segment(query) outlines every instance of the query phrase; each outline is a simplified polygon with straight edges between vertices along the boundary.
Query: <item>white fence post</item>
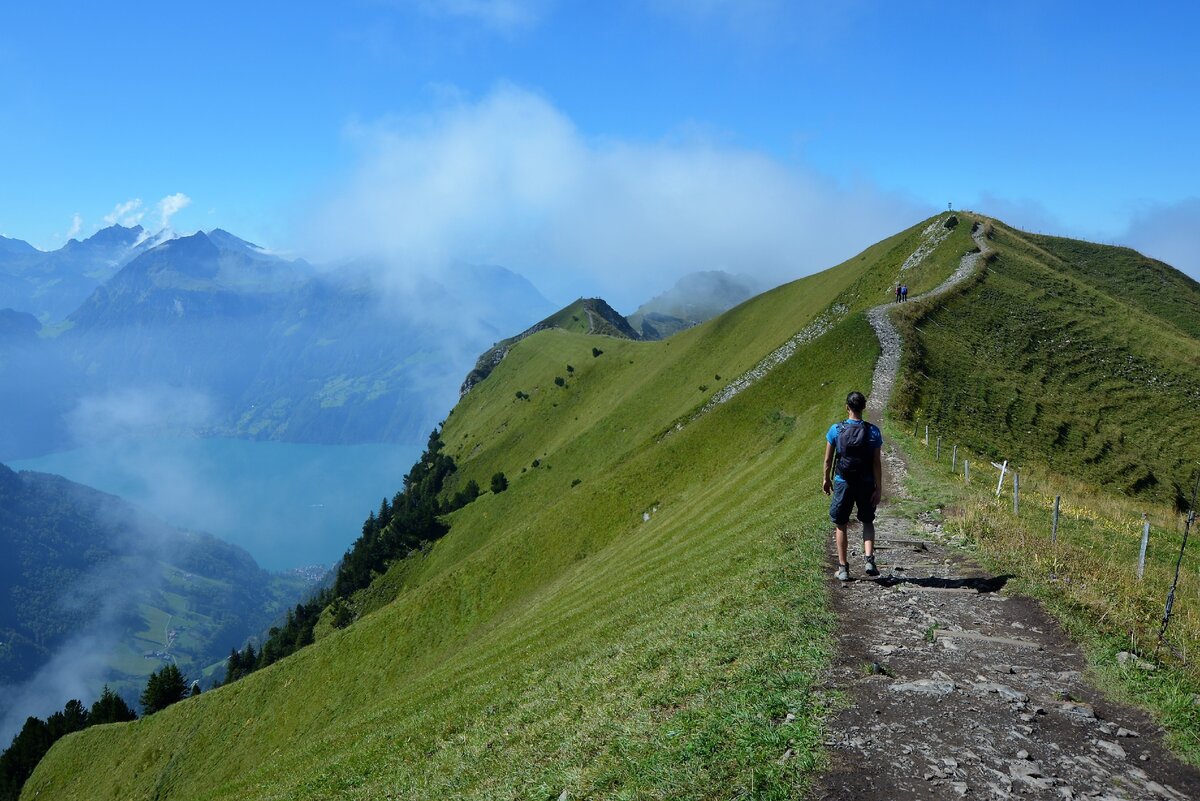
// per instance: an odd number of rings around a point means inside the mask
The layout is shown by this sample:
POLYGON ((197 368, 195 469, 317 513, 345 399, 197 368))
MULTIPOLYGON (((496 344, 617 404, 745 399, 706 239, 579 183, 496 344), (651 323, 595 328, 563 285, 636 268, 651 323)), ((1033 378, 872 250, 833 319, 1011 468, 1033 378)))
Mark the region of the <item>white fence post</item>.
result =
POLYGON ((964 477, 965 483, 969 484, 970 479, 969 474, 969 460, 964 457, 964 477))
POLYGON ((957 445, 954 445, 952 449, 952 472, 956 471, 957 453, 957 445))
POLYGON ((1007 470, 1007 460, 1005 460, 1002 465, 998 465, 992 464, 1000 469, 1000 476, 996 490, 996 497, 999 497, 1007 470))

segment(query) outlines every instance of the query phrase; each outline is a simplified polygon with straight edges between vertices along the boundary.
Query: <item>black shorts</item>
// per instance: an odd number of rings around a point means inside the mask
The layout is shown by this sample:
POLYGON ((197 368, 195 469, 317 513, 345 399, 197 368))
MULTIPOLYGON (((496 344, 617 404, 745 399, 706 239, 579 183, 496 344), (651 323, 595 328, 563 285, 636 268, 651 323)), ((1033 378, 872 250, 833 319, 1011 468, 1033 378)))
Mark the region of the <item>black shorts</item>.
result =
POLYGON ((834 481, 829 515, 832 521, 839 527, 844 527, 849 521, 852 507, 857 506, 857 520, 869 524, 875 520, 875 508, 871 501, 875 488, 874 481, 869 480, 861 482, 834 481))

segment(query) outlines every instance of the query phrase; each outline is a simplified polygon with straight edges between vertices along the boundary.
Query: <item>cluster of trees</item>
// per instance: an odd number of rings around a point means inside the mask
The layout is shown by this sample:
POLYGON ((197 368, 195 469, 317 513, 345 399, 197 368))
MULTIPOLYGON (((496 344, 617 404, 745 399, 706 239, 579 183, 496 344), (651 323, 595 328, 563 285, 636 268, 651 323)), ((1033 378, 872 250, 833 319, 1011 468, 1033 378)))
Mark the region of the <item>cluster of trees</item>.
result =
MULTIPOLYGON (((303 603, 288 611, 284 623, 270 629, 260 651, 256 652, 252 643, 248 643, 243 650, 232 649, 226 664, 226 675, 223 683, 228 684, 259 669, 267 666, 313 642, 315 626, 324 608, 335 601, 334 592, 327 588, 319 591, 303 603)), ((335 624, 348 625, 349 619, 338 620, 335 614, 335 624)))
POLYGON ((151 674, 140 698, 144 714, 149 715, 161 710, 181 700, 188 695, 199 695, 199 683, 193 684, 190 690, 184 676, 175 664, 170 664, 151 674))
POLYGON ((106 684, 101 695, 88 710, 80 700, 69 700, 62 711, 53 714, 46 720, 30 716, 9 747, 0 756, 0 801, 17 801, 24 784, 42 758, 56 741, 65 735, 96 725, 135 720, 137 716, 121 697, 109 689, 106 684))
MULTIPOLYGON (((69 734, 96 725, 137 720, 137 715, 122 697, 105 685, 100 696, 89 709, 80 700, 72 699, 66 703, 63 710, 53 714, 46 720, 31 716, 6 750, 0 753, 0 801, 17 801, 23 786, 42 758, 59 739, 69 734)), ((150 715, 191 695, 200 693, 198 681, 189 686, 185 677, 175 664, 170 664, 151 674, 139 699, 145 715, 150 715)))
MULTIPOLYGON (((354 619, 349 602, 354 593, 365 588, 394 561, 404 558, 424 545, 445 535, 450 527, 440 517, 475 500, 482 493, 478 483, 472 479, 448 500, 441 497, 447 481, 458 470, 454 459, 445 453, 439 430, 430 434, 425 452, 403 480, 403 488, 390 500, 384 498, 377 513, 373 510, 363 524, 361 535, 343 557, 332 587, 320 591, 288 612, 284 625, 271 628, 261 650, 256 653, 252 644, 241 650, 233 649, 227 663, 225 683, 229 683, 270 664, 313 642, 313 632, 323 610, 330 606, 334 625, 340 628, 348 625, 354 619)), ((493 476, 493 492, 499 486, 493 476)))

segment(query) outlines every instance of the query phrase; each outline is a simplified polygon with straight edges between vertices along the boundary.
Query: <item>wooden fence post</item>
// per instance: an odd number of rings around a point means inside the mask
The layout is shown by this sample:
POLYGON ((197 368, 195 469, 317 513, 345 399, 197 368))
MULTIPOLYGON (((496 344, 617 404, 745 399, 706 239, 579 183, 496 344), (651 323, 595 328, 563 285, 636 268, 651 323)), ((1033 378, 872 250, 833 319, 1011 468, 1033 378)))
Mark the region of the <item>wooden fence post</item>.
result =
POLYGON ((1019 471, 1013 471, 1013 511, 1014 515, 1019 515, 1019 471))
POLYGON ((1147 514, 1143 512, 1143 529, 1140 548, 1137 571, 1137 576, 1139 580, 1143 579, 1150 527, 1147 514))
POLYGON ((964 477, 965 483, 969 484, 969 460, 964 458, 964 477))
POLYGON ((938 436, 936 441, 935 456, 935 461, 940 461, 940 452, 942 437, 938 436))
POLYGON ((957 445, 955 444, 952 449, 952 472, 956 472, 957 450, 957 445))
POLYGON ((1057 533, 1059 522, 1061 496, 1056 496, 1054 502, 1052 522, 1052 546, 1056 545, 1057 533))
POLYGON ((929 443, 929 428, 928 424, 925 425, 924 444, 927 447, 929 443))

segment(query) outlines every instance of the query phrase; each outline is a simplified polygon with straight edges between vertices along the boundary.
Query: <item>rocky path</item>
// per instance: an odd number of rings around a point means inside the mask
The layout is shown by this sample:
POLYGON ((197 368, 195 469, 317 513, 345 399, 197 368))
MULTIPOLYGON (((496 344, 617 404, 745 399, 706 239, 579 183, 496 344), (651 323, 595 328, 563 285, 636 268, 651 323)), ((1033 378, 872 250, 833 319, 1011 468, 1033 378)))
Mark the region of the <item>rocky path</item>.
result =
MULTIPOLYGON (((1084 680, 1085 659, 1060 626, 1035 601, 1005 592, 1008 576, 990 576, 966 555, 943 541, 936 512, 913 523, 885 504, 877 522, 877 552, 881 576, 870 581, 861 575, 861 548, 852 548, 852 581, 843 584, 830 577, 829 588, 839 620, 839 654, 827 678, 827 689, 842 692, 847 705, 830 719, 827 743, 832 755, 832 769, 815 787, 814 798, 865 801, 905 799, 1124 799, 1128 801, 1200 799, 1200 772, 1177 761, 1163 746, 1161 729, 1140 711, 1111 702, 1084 680)), ((871 319, 883 347, 870 400, 876 419, 884 408, 899 364, 900 338, 886 316, 887 306, 872 311, 871 319)), ((903 456, 890 447, 885 454, 889 497, 902 495, 903 456)), ((982 254, 969 254, 953 277, 925 297, 945 291, 971 274, 982 254)), ((976 241, 984 252, 987 244, 977 234, 976 241)))
MULTIPOLYGON (((888 303, 871 309, 868 313, 868 319, 880 343, 882 351, 875 368, 867 411, 868 417, 879 421, 887 407, 899 368, 901 352, 901 337, 889 318, 889 313, 895 304, 888 303)), ((916 302, 938 297, 964 281, 976 271, 980 261, 992 250, 983 234, 983 227, 978 225, 972 232, 972 238, 980 251, 964 255, 955 271, 941 284, 928 292, 911 297, 908 302, 916 302)), ((926 248, 923 243, 912 256, 916 256, 926 248)), ((938 220, 931 225, 940 227, 942 221, 938 220)))

